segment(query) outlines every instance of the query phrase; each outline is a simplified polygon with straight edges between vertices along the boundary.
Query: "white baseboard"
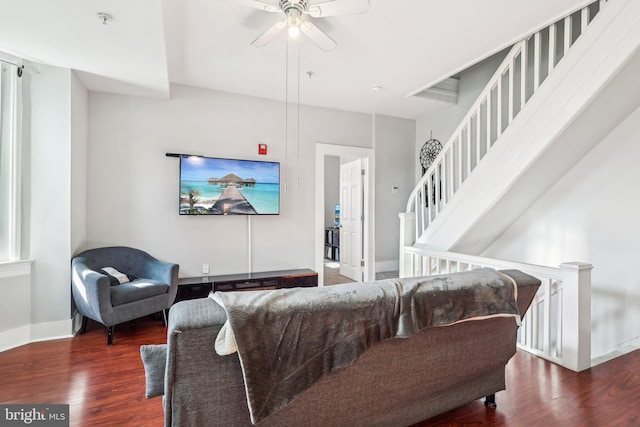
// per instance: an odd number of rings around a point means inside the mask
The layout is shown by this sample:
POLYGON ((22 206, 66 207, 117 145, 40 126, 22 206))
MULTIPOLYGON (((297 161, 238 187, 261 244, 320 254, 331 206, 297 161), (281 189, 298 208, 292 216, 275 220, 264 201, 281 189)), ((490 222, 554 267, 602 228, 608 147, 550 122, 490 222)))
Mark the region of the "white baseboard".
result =
POLYGON ((27 325, 1 332, 0 333, 0 352, 1 352, 30 343, 29 342, 30 330, 30 325, 27 325))
POLYGON ((49 340, 72 337, 72 319, 67 319, 65 320, 34 324, 31 325, 31 342, 47 341, 49 340))
POLYGON ((618 346, 613 350, 603 355, 591 359, 591 366, 593 367, 600 364, 608 361, 620 356, 627 354, 636 350, 640 349, 640 337, 625 342, 618 346))
POLYGON ((25 325, 6 331, 0 333, 0 352, 4 351, 34 342, 47 341, 57 339, 72 337, 72 328, 73 324, 72 319, 66 320, 25 325))
POLYGON ((399 269, 399 261, 397 260, 390 260, 386 261, 376 261, 375 266, 375 271, 376 273, 381 272, 398 271, 399 269))

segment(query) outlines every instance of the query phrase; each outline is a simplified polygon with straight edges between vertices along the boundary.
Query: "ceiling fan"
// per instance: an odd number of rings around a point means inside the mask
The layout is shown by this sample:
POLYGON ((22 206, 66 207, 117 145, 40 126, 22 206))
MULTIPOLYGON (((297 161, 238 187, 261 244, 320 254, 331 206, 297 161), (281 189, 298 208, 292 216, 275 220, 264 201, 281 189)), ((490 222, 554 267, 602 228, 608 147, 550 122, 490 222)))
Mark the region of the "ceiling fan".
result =
POLYGON ((370 0, 246 0, 250 6, 269 12, 285 14, 285 19, 275 24, 251 43, 254 47, 262 47, 266 45, 282 30, 288 27, 289 36, 295 38, 301 31, 323 51, 329 51, 336 47, 336 42, 311 22, 302 19, 303 15, 308 15, 314 18, 319 18, 331 16, 366 13, 369 8, 370 0))

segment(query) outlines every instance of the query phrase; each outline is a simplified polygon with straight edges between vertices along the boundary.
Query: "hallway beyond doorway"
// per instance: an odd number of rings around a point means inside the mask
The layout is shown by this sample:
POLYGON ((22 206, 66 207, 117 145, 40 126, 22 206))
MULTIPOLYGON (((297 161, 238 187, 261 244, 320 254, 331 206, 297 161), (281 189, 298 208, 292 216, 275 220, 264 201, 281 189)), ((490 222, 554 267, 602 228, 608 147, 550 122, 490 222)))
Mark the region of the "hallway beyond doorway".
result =
MULTIPOLYGON (((353 283, 354 281, 346 277, 339 274, 340 268, 339 263, 328 259, 324 259, 324 285, 332 285, 344 283, 353 283)), ((376 280, 380 280, 394 278, 399 278, 399 271, 390 271, 388 272, 376 272, 376 280)))

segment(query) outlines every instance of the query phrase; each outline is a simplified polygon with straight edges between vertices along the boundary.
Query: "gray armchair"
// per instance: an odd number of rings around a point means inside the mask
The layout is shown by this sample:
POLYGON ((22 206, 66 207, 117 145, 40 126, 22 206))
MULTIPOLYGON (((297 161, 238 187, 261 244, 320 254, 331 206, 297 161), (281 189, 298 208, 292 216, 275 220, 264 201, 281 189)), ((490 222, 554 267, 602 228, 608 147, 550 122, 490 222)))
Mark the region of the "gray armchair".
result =
POLYGON ((79 313, 83 315, 82 327, 79 333, 85 333, 88 317, 108 327, 108 346, 113 344, 114 325, 155 313, 162 312, 163 326, 166 326, 167 311, 175 300, 178 284, 178 265, 160 261, 143 251, 128 247, 105 247, 84 251, 73 258, 71 268, 72 294, 79 313), (111 267, 125 274, 133 276, 129 282, 112 286, 109 276, 100 271, 105 267, 111 267))

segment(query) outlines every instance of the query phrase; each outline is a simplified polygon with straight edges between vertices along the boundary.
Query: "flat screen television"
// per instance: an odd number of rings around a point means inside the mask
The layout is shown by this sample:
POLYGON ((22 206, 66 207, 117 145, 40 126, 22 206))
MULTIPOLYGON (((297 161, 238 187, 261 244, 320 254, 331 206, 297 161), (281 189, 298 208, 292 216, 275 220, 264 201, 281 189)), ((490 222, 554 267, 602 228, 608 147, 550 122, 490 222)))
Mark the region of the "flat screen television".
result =
POLYGON ((180 155, 180 184, 179 211, 180 215, 279 215, 280 199, 280 162, 273 162, 180 155))

